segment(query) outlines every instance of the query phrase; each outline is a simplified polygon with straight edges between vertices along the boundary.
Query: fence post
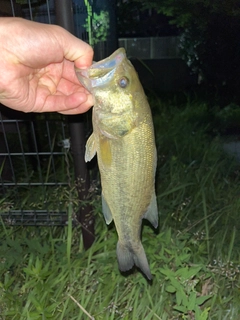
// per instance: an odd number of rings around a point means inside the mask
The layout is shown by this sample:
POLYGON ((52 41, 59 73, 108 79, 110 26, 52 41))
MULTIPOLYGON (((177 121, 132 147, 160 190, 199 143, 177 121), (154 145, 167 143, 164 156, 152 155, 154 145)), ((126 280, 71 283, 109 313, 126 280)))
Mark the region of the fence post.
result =
MULTIPOLYGON (((89 204, 85 204, 86 200, 88 200, 88 192, 90 185, 89 171, 87 170, 87 166, 84 160, 84 154, 86 139, 85 140, 84 119, 84 115, 78 115, 76 116, 69 116, 69 122, 71 142, 71 151, 72 149, 75 176, 80 204, 79 212, 77 216, 80 223, 82 227, 83 241, 85 249, 88 249, 92 244, 94 240, 94 219, 91 206, 89 204)), ((61 26, 73 34, 74 34, 73 12, 71 0, 55 0, 56 20, 57 24, 61 26)))

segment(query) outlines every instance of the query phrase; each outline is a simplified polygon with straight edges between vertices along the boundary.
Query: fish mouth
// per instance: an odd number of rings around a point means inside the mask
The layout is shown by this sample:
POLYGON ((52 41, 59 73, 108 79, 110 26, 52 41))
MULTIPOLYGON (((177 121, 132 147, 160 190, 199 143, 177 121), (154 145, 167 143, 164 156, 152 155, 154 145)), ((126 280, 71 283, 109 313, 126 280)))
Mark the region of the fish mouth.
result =
POLYGON ((102 86, 106 86, 112 78, 117 68, 121 63, 126 56, 125 48, 120 48, 113 53, 113 54, 106 58, 98 62, 92 64, 89 68, 85 69, 79 69, 75 68, 76 75, 79 81, 87 90, 91 92, 97 87, 102 86))

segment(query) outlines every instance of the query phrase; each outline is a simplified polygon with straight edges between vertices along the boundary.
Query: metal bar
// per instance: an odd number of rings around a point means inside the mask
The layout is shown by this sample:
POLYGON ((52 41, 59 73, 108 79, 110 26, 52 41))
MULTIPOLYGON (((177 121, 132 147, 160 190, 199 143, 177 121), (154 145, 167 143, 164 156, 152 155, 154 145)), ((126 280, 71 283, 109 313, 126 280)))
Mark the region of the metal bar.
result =
MULTIPOLYGON (((70 123, 70 129, 71 143, 73 158, 75 174, 76 181, 78 185, 78 192, 80 203, 83 201, 86 202, 88 196, 88 192, 90 185, 89 173, 87 169, 87 166, 84 160, 83 147, 85 144, 84 124, 82 116, 73 116, 68 118, 72 120, 70 123)), ((84 246, 86 249, 90 247, 94 241, 94 220, 90 205, 80 206, 78 217, 82 227, 83 238, 84 246)), ((56 18, 57 24, 63 27, 70 32, 74 34, 73 11, 72 4, 72 0, 55 0, 56 18)))
POLYGON ((49 2, 50 1, 46 0, 47 12, 48 16, 49 24, 51 24, 51 20, 50 9, 49 2))
MULTIPOLYGON (((27 122, 25 123, 29 122, 28 120, 14 119, 1 119, 1 122, 4 123, 15 123, 17 120, 20 124, 20 122, 27 122)), ((55 122, 60 120, 58 119, 54 119, 56 120, 52 119, 47 120, 50 122, 56 123, 55 122)), ((43 120, 39 120, 39 122, 44 122, 43 120)), ((61 119, 60 121, 62 121, 61 119)))
MULTIPOLYGON (((72 138, 74 138, 71 145, 72 153, 74 157, 74 168, 77 186, 78 195, 80 200, 80 206, 79 211, 78 218, 82 226, 84 245, 86 249, 90 247, 94 240, 94 218, 92 213, 92 209, 90 205, 86 200, 89 200, 90 179, 89 175, 89 171, 87 170, 87 166, 84 159, 85 147, 85 132, 84 128, 83 115, 78 116, 81 125, 79 125, 79 122, 72 122, 70 126, 70 134, 72 138), (85 202, 85 204, 81 206, 81 200, 85 202)), ((75 116, 72 120, 76 119, 77 120, 75 116)))
POLYGON ((6 212, 5 211, 1 212, 0 211, 0 216, 3 222, 6 224, 14 226, 22 225, 33 226, 62 226, 66 225, 68 220, 67 217, 67 212, 65 211, 58 211, 38 210, 10 210, 6 212))
POLYGON ((15 11, 14 7, 13 0, 10 0, 12 12, 13 17, 15 17, 15 11))
POLYGON ((11 152, 7 153, 0 153, 0 156, 24 156, 22 155, 29 156, 33 156, 33 155, 35 156, 36 154, 40 156, 49 155, 64 155, 64 152, 11 152))
MULTIPOLYGON (((43 183, 41 182, 26 182, 28 183, 22 182, 3 182, 4 186, 43 186, 43 183)), ((46 182, 45 181, 44 186, 65 186, 69 184, 66 182, 46 182)))
MULTIPOLYGON (((2 129, 4 140, 4 142, 6 147, 7 153, 5 154, 8 158, 11 170, 12 176, 12 180, 13 178, 14 183, 16 183, 16 179, 13 165, 11 156, 8 142, 5 129, 3 125, 2 127, 2 129)), ((2 120, 2 116, 0 111, 0 120, 2 120)))
MULTIPOLYGON (((54 215, 54 214, 58 215, 61 213, 58 211, 44 210, 40 209, 36 210, 16 210, 12 209, 11 211, 10 209, 11 213, 15 214, 19 214, 23 212, 24 212, 29 215, 34 214, 40 214, 38 215, 45 214, 49 214, 54 215)), ((9 212, 5 212, 6 215, 9 212)), ((65 210, 64 213, 66 212, 65 210)))
POLYGON ((72 2, 71 0, 55 0, 55 4, 56 18, 57 24, 61 26, 73 34, 74 34, 74 29, 73 16, 72 11, 73 13, 72 2))
MULTIPOLYGON (((52 145, 51 135, 51 131, 50 133, 48 121, 46 120, 47 135, 50 149, 50 160, 52 167, 55 181, 57 180, 56 176, 56 172, 53 158, 53 154, 54 142, 52 145)), ((55 142, 55 137, 54 140, 55 142)))
POLYGON ((31 1, 29 0, 28 0, 29 8, 30 19, 33 20, 32 9, 31 5, 31 1))
POLYGON ((31 128, 33 139, 34 146, 35 150, 35 154, 37 157, 37 162, 38 172, 40 180, 42 183, 42 185, 44 185, 43 180, 43 178, 41 170, 41 165, 38 149, 37 141, 36 136, 35 129, 33 121, 31 121, 31 128))
POLYGON ((18 121, 16 121, 17 131, 19 139, 19 142, 22 153, 22 159, 24 164, 24 168, 26 177, 28 176, 28 172, 27 168, 26 159, 24 152, 24 150, 23 146, 21 133, 19 127, 18 121))

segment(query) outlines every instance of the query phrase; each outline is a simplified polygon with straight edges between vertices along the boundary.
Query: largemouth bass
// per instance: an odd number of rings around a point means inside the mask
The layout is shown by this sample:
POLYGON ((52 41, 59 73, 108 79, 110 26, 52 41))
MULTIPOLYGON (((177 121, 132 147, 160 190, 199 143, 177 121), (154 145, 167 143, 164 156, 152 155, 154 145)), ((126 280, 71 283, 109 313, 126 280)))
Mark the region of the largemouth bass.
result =
POLYGON ((135 69, 127 57, 124 49, 120 48, 107 58, 94 64, 86 70, 76 70, 78 78, 85 88, 92 93, 95 99, 92 118, 93 132, 86 145, 85 161, 90 161, 97 152, 98 164, 101 178, 102 194, 102 209, 107 225, 114 221, 118 234, 117 253, 119 268, 123 272, 130 269, 135 265, 141 269, 148 279, 152 278, 148 262, 140 239, 142 219, 148 219, 155 228, 158 226, 158 212, 155 191, 155 175, 157 159, 153 126, 151 112, 149 105, 135 69))

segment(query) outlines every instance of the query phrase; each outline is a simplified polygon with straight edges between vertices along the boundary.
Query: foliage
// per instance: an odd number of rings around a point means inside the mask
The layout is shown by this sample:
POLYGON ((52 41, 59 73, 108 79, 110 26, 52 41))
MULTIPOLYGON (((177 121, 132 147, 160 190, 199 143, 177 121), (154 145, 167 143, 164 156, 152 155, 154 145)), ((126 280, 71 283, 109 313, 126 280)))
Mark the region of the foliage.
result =
MULTIPOLYGON (((199 295, 199 293, 196 289, 197 284, 200 282, 200 279, 196 279, 196 275, 199 273, 202 268, 201 266, 193 267, 195 266, 180 268, 176 271, 169 270, 169 268, 161 268, 160 271, 165 275, 165 279, 168 284, 166 287, 166 291, 173 294, 176 294, 176 304, 173 309, 182 313, 186 316, 189 315, 193 315, 196 320, 206 320, 208 317, 210 308, 206 308, 202 311, 200 307, 209 299, 213 296, 211 295, 199 295)), ((210 274, 204 277, 205 284, 210 282, 210 274)))
POLYGON ((109 17, 109 13, 106 11, 101 10, 99 14, 94 13, 93 16, 92 24, 93 26, 93 36, 95 43, 99 42, 100 41, 106 41, 109 27, 109 22, 110 24, 109 17))
POLYGON ((151 14, 149 8, 144 6, 144 3, 140 3, 139 0, 126 1, 122 0, 117 0, 117 19, 118 33, 119 37, 148 37, 165 36, 176 35, 178 32, 177 28, 173 25, 168 24, 169 19, 167 16, 157 12, 156 10, 151 10, 151 14))
POLYGON ((208 22, 209 14, 223 14, 227 17, 237 17, 240 15, 240 11, 239 4, 237 0, 224 0, 220 2, 217 0, 182 0, 178 1, 170 0, 164 0, 160 2, 157 0, 152 0, 148 1, 142 0, 136 0, 142 4, 143 9, 150 8, 154 9, 158 12, 160 12, 167 16, 171 17, 171 23, 176 24, 178 27, 185 28, 191 24, 195 20, 196 24, 200 21, 199 28, 205 29, 208 22), (208 16, 202 16, 207 13, 208 16))
POLYGON ((239 134, 240 130, 240 106, 233 103, 231 103, 226 106, 217 112, 216 112, 215 116, 216 118, 215 125, 219 128, 219 132, 222 134, 239 134))
POLYGON ((240 30, 240 9, 238 0, 228 0, 220 1, 216 0, 212 1, 208 0, 182 0, 178 1, 170 0, 165 0, 161 1, 155 0, 148 1, 142 0, 138 0, 141 4, 143 9, 150 8, 171 18, 170 23, 175 25, 181 29, 181 46, 183 57, 187 62, 193 71, 200 73, 205 81, 211 86, 216 86, 219 88, 226 87, 231 93, 237 94, 240 83, 239 77, 240 69, 238 59, 240 48, 239 36, 240 30))
POLYGON ((90 44, 94 46, 97 43, 101 41, 106 41, 108 33, 109 27, 109 13, 106 11, 101 10, 99 14, 95 13, 92 14, 91 19, 91 26, 89 29, 89 16, 86 20, 86 24, 84 26, 88 31, 91 35, 90 40, 91 38, 91 42, 90 44))

